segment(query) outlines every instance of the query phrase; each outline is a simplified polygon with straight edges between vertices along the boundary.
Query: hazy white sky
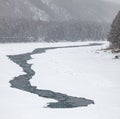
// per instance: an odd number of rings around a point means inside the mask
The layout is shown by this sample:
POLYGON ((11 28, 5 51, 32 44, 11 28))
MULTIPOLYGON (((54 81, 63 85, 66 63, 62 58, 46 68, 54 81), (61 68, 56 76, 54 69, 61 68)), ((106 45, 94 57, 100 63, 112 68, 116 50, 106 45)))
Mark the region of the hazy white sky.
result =
POLYGON ((120 0, 106 0, 104 1, 109 1, 119 3, 120 5, 120 0))

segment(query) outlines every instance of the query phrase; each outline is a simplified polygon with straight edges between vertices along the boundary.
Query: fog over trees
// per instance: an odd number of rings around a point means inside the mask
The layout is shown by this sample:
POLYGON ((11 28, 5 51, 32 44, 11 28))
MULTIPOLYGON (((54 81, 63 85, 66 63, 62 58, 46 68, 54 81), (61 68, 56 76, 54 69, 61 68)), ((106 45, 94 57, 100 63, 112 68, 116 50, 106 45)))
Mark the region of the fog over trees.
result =
POLYGON ((40 39, 44 41, 50 42, 51 41, 57 41, 55 42, 67 40, 68 41, 88 40, 104 40, 107 36, 108 28, 109 30, 109 26, 110 25, 101 23, 93 22, 82 22, 78 21, 60 22, 55 22, 37 21, 22 19, 11 20, 1 19, 0 22, 2 25, 0 26, 0 30, 1 42, 20 42, 21 40, 21 38, 24 42, 33 41, 39 41, 40 39))
POLYGON ((68 41, 89 40, 103 40, 107 38, 108 33, 110 29, 110 25, 116 13, 120 7, 120 5, 107 1, 101 0, 16 0, 0 0, 0 42, 31 42, 44 41, 51 42, 56 41, 54 42, 63 41, 68 41))

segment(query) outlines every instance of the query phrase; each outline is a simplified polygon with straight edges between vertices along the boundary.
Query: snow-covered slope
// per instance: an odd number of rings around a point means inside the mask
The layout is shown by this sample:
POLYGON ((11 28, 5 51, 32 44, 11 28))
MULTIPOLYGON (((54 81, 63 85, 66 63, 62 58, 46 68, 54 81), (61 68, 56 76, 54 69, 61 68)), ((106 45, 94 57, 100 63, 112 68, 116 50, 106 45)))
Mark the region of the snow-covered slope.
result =
POLYGON ((104 22, 102 21, 107 22, 105 21, 110 22, 111 22, 111 21, 114 17, 117 11, 119 10, 120 6, 120 5, 118 5, 113 2, 112 3, 108 1, 107 2, 103 0, 50 0, 52 1, 59 6, 67 10, 71 15, 73 19, 78 19, 88 21, 95 21, 104 22))
POLYGON ((33 19, 48 20, 48 15, 45 13, 46 12, 37 7, 28 0, 16 0, 18 1, 14 0, 10 1, 12 0, 1 0, 0 3, 0 17, 7 18, 5 17, 10 18, 14 18, 12 19, 19 18, 33 19))
POLYGON ((20 18, 35 19, 48 20, 46 21, 53 20, 61 21, 66 20, 72 20, 72 19, 76 20, 80 19, 78 20, 97 21, 104 21, 111 22, 118 10, 119 10, 120 6, 119 4, 112 3, 108 1, 96 0, 56 0, 17 0, 0 0, 0 17, 7 17, 20 18))
POLYGON ((64 41, 68 41, 89 40, 102 40, 107 38, 111 23, 118 11, 120 7, 120 4, 115 3, 113 2, 102 0, 0 0, 0 42, 27 42, 44 41, 49 42, 56 41, 54 42, 64 41))
POLYGON ((10 55, 21 54, 25 53, 30 52, 37 48, 51 47, 81 45, 90 44, 86 42, 84 43, 79 42, 77 43, 53 43, 47 44, 49 43, 44 43, 38 44, 40 43, 24 44, 1 44, 0 47, 0 69, 1 73, 0 78, 0 93, 1 97, 0 104, 0 118, 3 119, 28 119, 26 118, 33 119, 40 119, 38 118, 48 119, 52 118, 53 119, 81 119, 79 118, 86 119, 119 119, 120 117, 119 110, 120 112, 120 101, 119 103, 120 97, 119 72, 120 60, 113 59, 114 55, 108 52, 99 51, 100 48, 106 47, 106 43, 104 46, 84 47, 57 49, 53 50, 49 50, 45 53, 41 54, 32 55, 32 60, 28 61, 28 63, 33 63, 32 68, 36 73, 36 74, 31 81, 32 85, 35 85, 42 89, 46 89, 50 90, 57 91, 75 96, 84 97, 92 99, 95 101, 95 104, 90 106, 86 107, 71 109, 55 109, 43 108, 47 102, 54 101, 54 100, 45 99, 29 93, 15 89, 10 87, 9 81, 15 77, 24 73, 21 68, 8 59, 5 55, 10 55))

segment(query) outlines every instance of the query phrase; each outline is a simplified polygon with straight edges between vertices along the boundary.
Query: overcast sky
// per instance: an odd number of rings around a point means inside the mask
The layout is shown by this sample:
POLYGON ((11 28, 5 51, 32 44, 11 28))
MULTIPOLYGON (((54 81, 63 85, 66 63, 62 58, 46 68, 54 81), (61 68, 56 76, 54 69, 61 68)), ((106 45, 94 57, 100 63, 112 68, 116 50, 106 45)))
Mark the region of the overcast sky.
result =
POLYGON ((120 0, 105 0, 108 1, 115 2, 120 4, 120 0))

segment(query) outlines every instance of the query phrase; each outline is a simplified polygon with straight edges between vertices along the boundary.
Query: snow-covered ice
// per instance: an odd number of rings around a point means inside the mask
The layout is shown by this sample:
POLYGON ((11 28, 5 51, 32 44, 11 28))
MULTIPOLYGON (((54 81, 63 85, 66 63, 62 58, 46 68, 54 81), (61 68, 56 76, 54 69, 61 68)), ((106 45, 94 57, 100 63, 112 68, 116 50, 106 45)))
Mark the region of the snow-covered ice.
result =
POLYGON ((72 119, 81 119, 79 118, 86 119, 119 119, 120 117, 120 84, 120 60, 113 59, 114 55, 109 52, 105 52, 100 50, 108 45, 108 43, 104 42, 105 44, 101 46, 83 47, 72 48, 68 48, 49 50, 45 53, 32 55, 32 59, 27 62, 33 64, 32 68, 36 73, 34 77, 30 80, 32 85, 36 86, 40 89, 45 89, 65 93, 72 96, 83 97, 94 100, 96 104, 85 107, 70 109, 55 109, 43 108, 47 103, 53 101, 50 99, 42 98, 32 94, 16 89, 11 88, 9 83, 14 77, 24 73, 20 67, 8 59, 5 55, 12 55, 25 53, 30 52, 37 48, 60 46, 82 45, 89 44, 89 42, 78 42, 76 43, 39 43, 17 44, 0 44, 0 72, 1 70, 0 79, 0 92, 1 96, 0 103, 0 119, 10 119, 8 118, 16 119, 40 119, 38 118, 47 119, 67 119, 65 118, 72 119))

